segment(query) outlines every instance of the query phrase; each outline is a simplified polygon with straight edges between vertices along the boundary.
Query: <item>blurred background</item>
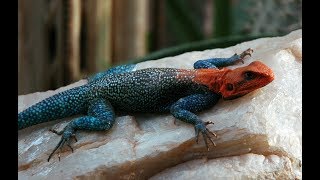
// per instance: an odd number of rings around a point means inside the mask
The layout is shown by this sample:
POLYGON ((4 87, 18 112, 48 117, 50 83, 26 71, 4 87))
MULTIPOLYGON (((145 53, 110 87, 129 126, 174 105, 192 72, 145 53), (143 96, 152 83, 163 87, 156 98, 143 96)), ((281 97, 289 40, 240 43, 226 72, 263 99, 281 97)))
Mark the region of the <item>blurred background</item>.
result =
POLYGON ((95 73, 120 64, 140 62, 142 61, 176 55, 190 51, 228 47, 241 42, 263 37, 281 36, 289 33, 294 30, 302 28, 302 0, 158 0, 18 0, 18 95, 58 88, 71 83, 95 73))

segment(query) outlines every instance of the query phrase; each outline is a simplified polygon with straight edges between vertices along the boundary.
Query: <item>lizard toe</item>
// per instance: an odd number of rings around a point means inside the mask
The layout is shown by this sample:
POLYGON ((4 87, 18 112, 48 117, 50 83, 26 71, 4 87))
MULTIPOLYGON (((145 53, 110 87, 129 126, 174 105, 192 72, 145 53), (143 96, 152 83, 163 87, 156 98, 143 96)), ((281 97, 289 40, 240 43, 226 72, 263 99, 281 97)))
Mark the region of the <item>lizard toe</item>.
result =
POLYGON ((250 56, 251 57, 252 52, 253 54, 253 49, 249 48, 248 49, 241 53, 240 56, 242 62, 243 62, 243 58, 245 58, 245 56, 250 56))
POLYGON ((214 124, 213 122, 209 121, 207 122, 201 122, 195 125, 196 139, 197 144, 198 142, 199 131, 200 132, 201 132, 204 141, 208 151, 210 150, 209 147, 209 143, 208 145, 207 139, 209 139, 209 141, 214 145, 212 146, 216 146, 216 145, 212 139, 211 135, 217 137, 217 135, 216 134, 212 132, 207 128, 205 127, 209 124, 214 124))
MULTIPOLYGON (((75 138, 76 142, 77 140, 75 136, 74 131, 72 128, 68 128, 68 125, 63 131, 59 132, 53 132, 57 134, 61 133, 62 135, 61 139, 60 140, 52 152, 49 156, 47 160, 49 163, 49 161, 57 150, 60 149, 61 152, 61 150, 66 143, 67 145, 71 150, 73 154, 73 149, 70 144, 70 141, 71 137, 75 138)), ((59 162, 60 160, 60 152, 58 156, 59 158, 59 162)), ((55 131, 54 129, 53 131, 55 131)))

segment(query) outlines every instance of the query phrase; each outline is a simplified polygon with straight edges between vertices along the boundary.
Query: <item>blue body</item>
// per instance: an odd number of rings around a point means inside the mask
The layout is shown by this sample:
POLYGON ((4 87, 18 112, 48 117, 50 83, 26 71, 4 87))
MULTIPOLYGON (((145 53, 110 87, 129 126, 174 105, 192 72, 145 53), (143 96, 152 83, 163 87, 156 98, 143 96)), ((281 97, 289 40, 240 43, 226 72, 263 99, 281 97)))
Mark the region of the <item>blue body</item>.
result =
MULTIPOLYGON (((213 143, 208 133, 212 133, 206 127, 207 123, 203 122, 195 113, 208 108, 216 104, 221 96, 210 91, 207 87, 192 81, 192 77, 187 75, 177 78, 177 75, 189 71, 169 68, 152 68, 134 71, 136 65, 126 65, 113 68, 89 78, 88 84, 65 91, 52 96, 32 106, 18 114, 18 128, 22 129, 37 124, 78 114, 83 114, 83 116, 74 119, 65 127, 63 131, 57 133, 62 135, 60 142, 49 157, 48 161, 55 151, 63 146, 77 130, 107 130, 111 128, 115 121, 115 111, 128 112, 169 112, 176 118, 195 126, 196 138, 201 131, 205 140, 207 146, 207 138, 213 143)), ((229 58, 216 58, 205 60, 199 60, 194 65, 195 69, 221 67, 235 63, 237 61, 242 60, 242 56, 235 55, 229 58)))

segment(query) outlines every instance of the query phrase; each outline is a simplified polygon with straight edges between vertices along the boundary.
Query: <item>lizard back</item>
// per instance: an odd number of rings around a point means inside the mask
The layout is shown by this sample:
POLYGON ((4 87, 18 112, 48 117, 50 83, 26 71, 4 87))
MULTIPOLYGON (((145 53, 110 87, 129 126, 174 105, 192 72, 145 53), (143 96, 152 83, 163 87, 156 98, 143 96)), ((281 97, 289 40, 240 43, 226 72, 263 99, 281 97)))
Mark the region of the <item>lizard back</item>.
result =
POLYGON ((198 92, 203 92, 209 90, 204 86, 196 83, 192 81, 195 70, 188 70, 168 68, 149 68, 132 72, 120 74, 112 76, 107 76, 91 84, 93 90, 100 94, 104 94, 104 98, 110 101, 115 109, 128 112, 159 112, 168 111, 171 104, 181 98, 189 94, 192 94, 198 92))

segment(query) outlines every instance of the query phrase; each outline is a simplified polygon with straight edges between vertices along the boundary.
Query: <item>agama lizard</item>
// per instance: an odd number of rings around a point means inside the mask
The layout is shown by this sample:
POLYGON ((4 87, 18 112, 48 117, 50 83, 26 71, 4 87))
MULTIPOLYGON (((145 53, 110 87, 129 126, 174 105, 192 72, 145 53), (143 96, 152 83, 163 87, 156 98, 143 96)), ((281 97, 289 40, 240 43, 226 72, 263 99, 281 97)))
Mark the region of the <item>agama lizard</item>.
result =
POLYGON ((252 49, 248 49, 239 55, 235 54, 229 58, 216 58, 201 60, 194 63, 194 69, 154 68, 150 68, 138 70, 134 70, 135 65, 122 65, 97 74, 89 79, 87 84, 64 91, 41 101, 18 114, 18 126, 19 130, 33 125, 78 114, 84 114, 83 116, 73 119, 61 132, 52 131, 63 136, 49 157, 48 162, 56 150, 62 148, 65 143, 73 150, 70 144, 71 137, 75 137, 76 130, 105 131, 110 129, 113 125, 115 121, 115 111, 128 112, 170 112, 175 118, 194 125, 196 142, 197 144, 200 131, 206 145, 209 151, 208 140, 215 145, 211 137, 217 135, 205 127, 213 122, 203 122, 195 113, 209 108, 215 105, 221 97, 224 99, 233 99, 244 95, 264 86, 273 81, 274 77, 273 71, 268 67, 259 61, 255 61, 246 66, 237 68, 232 70, 223 67, 243 61, 244 57, 252 54, 252 49))

